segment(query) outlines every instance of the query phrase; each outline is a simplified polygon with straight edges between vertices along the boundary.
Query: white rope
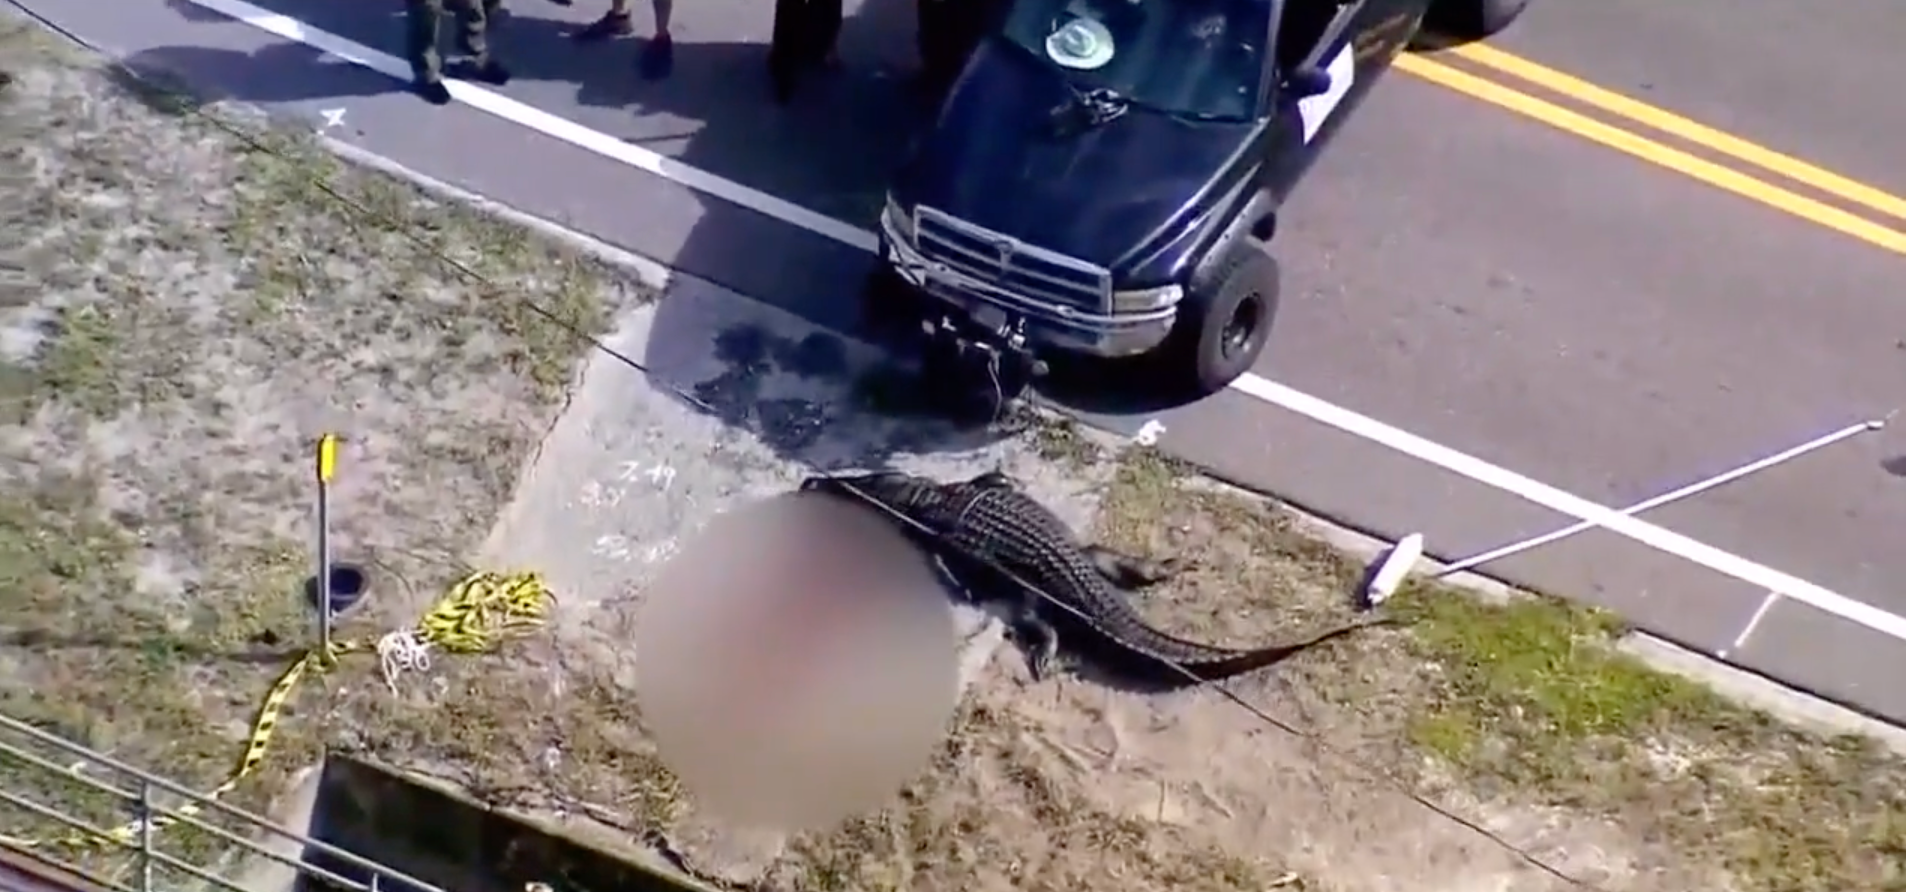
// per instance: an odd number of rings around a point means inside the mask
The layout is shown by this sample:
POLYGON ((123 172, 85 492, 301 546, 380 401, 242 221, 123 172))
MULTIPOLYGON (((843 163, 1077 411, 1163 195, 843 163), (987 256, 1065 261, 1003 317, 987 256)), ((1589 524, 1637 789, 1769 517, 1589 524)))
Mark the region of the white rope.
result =
POLYGON ((430 645, 415 630, 405 629, 387 633, 379 639, 376 647, 384 680, 393 695, 399 694, 396 682, 398 675, 408 671, 427 671, 430 667, 430 645))

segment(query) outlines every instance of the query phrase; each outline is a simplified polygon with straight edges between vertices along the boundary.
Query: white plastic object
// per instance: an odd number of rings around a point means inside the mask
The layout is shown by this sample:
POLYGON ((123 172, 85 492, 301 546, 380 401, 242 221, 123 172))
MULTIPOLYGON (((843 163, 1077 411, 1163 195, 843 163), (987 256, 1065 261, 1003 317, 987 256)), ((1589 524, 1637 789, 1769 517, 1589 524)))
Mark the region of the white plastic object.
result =
POLYGON ((1423 555, 1425 542, 1422 533, 1412 533, 1403 537, 1380 558, 1364 592, 1364 602, 1367 607, 1373 608, 1381 604, 1394 594, 1404 580, 1416 567, 1423 555))

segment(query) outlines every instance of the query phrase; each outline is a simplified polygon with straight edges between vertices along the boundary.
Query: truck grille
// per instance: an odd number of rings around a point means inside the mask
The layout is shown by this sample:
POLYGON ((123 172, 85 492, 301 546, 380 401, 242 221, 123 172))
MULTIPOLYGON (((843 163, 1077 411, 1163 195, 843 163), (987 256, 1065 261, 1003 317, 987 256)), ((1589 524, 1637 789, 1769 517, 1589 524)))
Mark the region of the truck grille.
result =
POLYGON ((1110 313, 1111 275, 1105 268, 1038 247, 974 225, 927 206, 919 206, 916 213, 915 228, 918 250, 924 257, 1024 299, 1096 313, 1110 313))

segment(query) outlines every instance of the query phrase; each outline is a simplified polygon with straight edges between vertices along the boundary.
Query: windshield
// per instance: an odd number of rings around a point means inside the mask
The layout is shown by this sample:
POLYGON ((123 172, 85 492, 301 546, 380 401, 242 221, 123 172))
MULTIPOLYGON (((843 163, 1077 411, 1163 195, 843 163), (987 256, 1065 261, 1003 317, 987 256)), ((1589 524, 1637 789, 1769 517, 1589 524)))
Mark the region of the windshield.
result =
POLYGON ((1108 89, 1138 105, 1192 117, 1244 121, 1255 117, 1267 35, 1270 0, 1016 0, 1003 25, 1004 38, 1063 70, 1077 89, 1108 89))

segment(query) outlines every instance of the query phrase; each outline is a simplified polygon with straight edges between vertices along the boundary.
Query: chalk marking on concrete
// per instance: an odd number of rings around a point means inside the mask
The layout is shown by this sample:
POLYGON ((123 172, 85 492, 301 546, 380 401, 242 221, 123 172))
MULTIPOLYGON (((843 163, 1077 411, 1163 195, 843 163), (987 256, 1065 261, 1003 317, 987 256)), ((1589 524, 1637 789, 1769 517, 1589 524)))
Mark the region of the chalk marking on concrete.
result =
MULTIPOLYGON (((1756 562, 1697 541, 1591 501, 1253 374, 1247 374, 1231 385, 1234 390, 1516 496, 1720 573, 1805 604, 1905 642, 1906 619, 1756 562)), ((594 130, 473 84, 453 81, 448 85, 454 98, 471 107, 609 159, 868 252, 877 251, 878 241, 873 233, 594 130)), ((398 80, 409 80, 409 66, 394 56, 240 0, 186 0, 267 33, 311 47, 398 80)))

